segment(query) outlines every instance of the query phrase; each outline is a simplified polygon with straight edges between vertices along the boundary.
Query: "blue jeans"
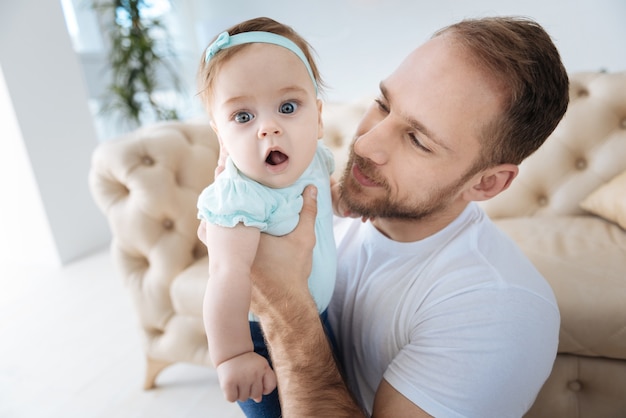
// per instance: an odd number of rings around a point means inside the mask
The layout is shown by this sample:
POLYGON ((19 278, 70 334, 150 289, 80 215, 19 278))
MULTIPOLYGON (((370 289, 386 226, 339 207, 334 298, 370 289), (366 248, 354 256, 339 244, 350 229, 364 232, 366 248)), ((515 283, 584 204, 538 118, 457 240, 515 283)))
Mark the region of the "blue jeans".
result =
MULTIPOLYGON (((253 400, 249 399, 243 402, 239 401, 237 403, 247 418, 279 418, 282 416, 278 393, 278 389, 276 389, 268 395, 264 395, 261 402, 257 403, 253 400)), ((255 352, 268 360, 269 364, 273 367, 259 322, 250 322, 250 328, 255 352)), ((326 333, 331 342, 333 350, 335 345, 333 335, 329 325, 327 311, 324 311, 320 316, 323 325, 326 333)))

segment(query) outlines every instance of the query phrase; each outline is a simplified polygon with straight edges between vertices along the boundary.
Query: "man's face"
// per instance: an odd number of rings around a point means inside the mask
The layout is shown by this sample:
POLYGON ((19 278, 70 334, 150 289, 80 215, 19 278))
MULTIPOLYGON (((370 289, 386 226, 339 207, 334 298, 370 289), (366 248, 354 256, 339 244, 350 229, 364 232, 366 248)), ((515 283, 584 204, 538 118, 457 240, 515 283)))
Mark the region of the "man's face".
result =
POLYGON ((475 166, 480 150, 479 136, 482 128, 500 113, 500 97, 494 83, 472 65, 465 52, 451 42, 449 35, 443 35, 432 39, 410 54, 393 74, 380 83, 381 94, 366 113, 358 127, 347 167, 343 177, 342 196, 352 211, 371 218, 421 219, 444 214, 462 204, 462 193, 476 174, 475 166))

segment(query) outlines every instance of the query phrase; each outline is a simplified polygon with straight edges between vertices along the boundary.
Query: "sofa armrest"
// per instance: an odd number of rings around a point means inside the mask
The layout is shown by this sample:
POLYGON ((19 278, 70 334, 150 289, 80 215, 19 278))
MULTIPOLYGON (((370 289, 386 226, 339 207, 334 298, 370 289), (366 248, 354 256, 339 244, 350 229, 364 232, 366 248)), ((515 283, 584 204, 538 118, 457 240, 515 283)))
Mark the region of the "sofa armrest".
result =
POLYGON ((206 249, 197 238, 196 200, 202 189, 213 181, 213 174, 219 152, 218 142, 208 123, 163 122, 142 128, 101 144, 93 153, 89 182, 93 198, 108 220, 112 235, 111 251, 117 267, 129 289, 143 329, 146 333, 159 334, 173 313, 170 289, 171 282, 182 271, 199 258, 206 256, 206 249))

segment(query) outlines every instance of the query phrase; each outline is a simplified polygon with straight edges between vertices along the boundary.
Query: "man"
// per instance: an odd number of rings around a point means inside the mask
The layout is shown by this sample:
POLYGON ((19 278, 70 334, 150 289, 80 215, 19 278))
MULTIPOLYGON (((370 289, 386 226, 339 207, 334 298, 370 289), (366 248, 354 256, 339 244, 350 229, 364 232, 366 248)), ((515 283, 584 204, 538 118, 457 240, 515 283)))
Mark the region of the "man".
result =
POLYGON ((496 417, 521 417, 530 407, 551 370, 558 342, 559 312, 551 289, 518 248, 491 223, 475 202, 488 199, 505 190, 517 175, 519 162, 536 150, 558 124, 568 104, 568 79, 555 46, 539 24, 518 18, 489 18, 461 22, 444 29, 410 54, 390 76, 380 83, 380 95, 359 124, 341 186, 341 213, 348 212, 368 220, 338 219, 335 230, 338 252, 337 285, 329 311, 341 369, 337 365, 305 282, 310 270, 316 190, 307 187, 299 226, 292 234, 281 238, 264 237, 255 261, 252 310, 259 316, 272 355, 284 417, 496 417))

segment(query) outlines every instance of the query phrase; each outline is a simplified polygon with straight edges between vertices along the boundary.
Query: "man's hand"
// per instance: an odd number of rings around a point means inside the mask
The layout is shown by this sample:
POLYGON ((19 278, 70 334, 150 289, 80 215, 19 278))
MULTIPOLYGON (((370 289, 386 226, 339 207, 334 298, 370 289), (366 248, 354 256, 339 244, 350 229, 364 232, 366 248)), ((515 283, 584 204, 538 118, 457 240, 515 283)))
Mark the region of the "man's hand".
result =
MULTIPOLYGON (((313 186, 308 186, 303 192, 303 204, 298 225, 291 233, 281 237, 277 237, 266 234, 262 234, 252 269, 253 288, 251 310, 260 317, 269 308, 279 300, 290 297, 295 292, 301 295, 305 291, 307 297, 312 300, 308 290, 308 278, 311 272, 312 264, 312 254, 315 243, 315 220, 317 212, 317 189, 313 186)), ((206 246, 206 225, 202 220, 197 231, 198 237, 206 246)))
POLYGON ((337 367, 330 345, 319 317, 317 307, 309 291, 308 280, 312 265, 312 255, 315 242, 315 220, 317 212, 316 189, 310 185, 303 193, 304 200, 299 222, 295 230, 283 237, 272 237, 263 233, 252 269, 252 310, 259 316, 266 340, 269 346, 277 379, 283 417, 316 417, 320 416, 357 418, 364 416, 345 385, 337 367))
MULTIPOLYGON (((312 254, 315 243, 315 220, 317 212, 316 187, 308 186, 303 193, 303 206, 297 227, 289 234, 278 238, 262 233, 252 271, 252 311, 258 315, 271 353, 279 390, 283 416, 296 417, 330 416, 335 417, 365 417, 348 390, 335 363, 334 357, 318 313, 316 305, 308 289, 308 280, 312 265, 312 254)), ((198 229, 199 237, 203 241, 204 227, 202 223, 198 229)))
POLYGON ((252 268, 252 280, 253 286, 251 310, 261 318, 268 309, 274 308, 277 303, 283 303, 296 295, 305 296, 312 301, 308 288, 308 280, 312 267, 312 255, 315 244, 315 220, 317 212, 317 189, 313 186, 308 186, 303 192, 303 205, 297 227, 290 233, 281 237, 276 237, 261 233, 261 239, 252 268))

